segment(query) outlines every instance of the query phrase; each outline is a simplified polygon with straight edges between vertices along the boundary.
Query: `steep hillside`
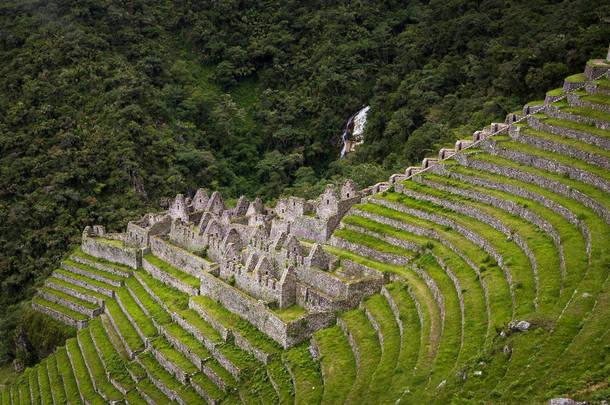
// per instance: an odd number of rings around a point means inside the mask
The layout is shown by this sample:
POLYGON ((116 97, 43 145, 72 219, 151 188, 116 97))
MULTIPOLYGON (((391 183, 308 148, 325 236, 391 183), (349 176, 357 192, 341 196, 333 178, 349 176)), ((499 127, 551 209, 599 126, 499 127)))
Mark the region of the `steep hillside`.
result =
POLYGON ((64 260, 31 302, 34 309, 78 328, 77 336, 1 391, 0 403, 171 403, 297 403, 302 404, 375 403, 545 403, 558 396, 597 402, 609 398, 610 324, 610 49, 607 58, 589 60, 583 73, 567 77, 562 88, 549 91, 544 101, 534 102, 457 144, 389 179, 359 191, 348 180, 339 193, 330 185, 317 200, 281 199, 273 209, 241 197, 235 207, 227 208, 217 192, 208 197, 203 188, 191 199, 178 195, 167 212, 152 214, 129 224, 126 233, 106 233, 103 227, 84 228, 81 247, 64 260), (329 314, 337 320, 322 324, 329 314), (282 336, 282 325, 293 328, 282 336))
POLYGON ((362 188, 436 150, 437 146, 461 137, 557 84, 564 74, 579 69, 589 55, 603 51, 608 34, 608 6, 595 1, 465 2, 348 2, 208 1, 21 0, 3 2, 0 6, 0 175, 0 364, 17 356, 13 337, 24 312, 18 302, 33 295, 36 285, 51 273, 63 253, 78 239, 77 229, 103 221, 109 228, 122 229, 127 221, 159 207, 159 199, 203 186, 220 191, 234 199, 243 194, 271 201, 286 193, 310 198, 320 193, 327 182, 350 177, 362 188), (337 138, 347 118, 364 103, 372 105, 365 143, 349 160, 338 161, 337 138))

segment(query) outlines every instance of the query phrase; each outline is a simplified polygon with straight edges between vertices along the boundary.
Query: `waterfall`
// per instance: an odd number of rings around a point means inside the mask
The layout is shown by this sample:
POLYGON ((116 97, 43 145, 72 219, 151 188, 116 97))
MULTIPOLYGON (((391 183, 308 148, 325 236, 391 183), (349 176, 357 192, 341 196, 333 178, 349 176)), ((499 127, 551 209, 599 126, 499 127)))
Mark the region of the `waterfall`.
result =
POLYGON ((371 106, 365 106, 358 111, 349 118, 342 136, 343 145, 340 156, 342 159, 346 153, 353 151, 354 146, 362 143, 362 135, 366 123, 367 113, 371 106), (348 150, 348 142, 350 145, 352 150, 348 150), (353 122, 353 130, 349 130, 353 122))

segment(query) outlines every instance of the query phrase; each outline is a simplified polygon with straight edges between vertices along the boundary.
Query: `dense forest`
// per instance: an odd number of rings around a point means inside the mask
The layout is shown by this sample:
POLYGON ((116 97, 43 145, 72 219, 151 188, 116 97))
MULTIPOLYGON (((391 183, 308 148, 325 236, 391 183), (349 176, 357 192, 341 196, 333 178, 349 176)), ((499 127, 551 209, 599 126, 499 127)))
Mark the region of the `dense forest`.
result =
POLYGON ((193 191, 200 186, 221 191, 227 198, 258 197, 271 202, 284 193, 313 198, 327 182, 352 177, 360 187, 379 181, 481 127, 561 84, 563 76, 580 71, 589 55, 605 55, 610 37, 608 1, 503 1, 499 0, 403 1, 151 0, 14 0, 0 5, 0 365, 20 355, 28 364, 36 361, 63 333, 49 325, 50 334, 28 329, 32 316, 23 300, 31 297, 37 282, 49 274, 86 225, 99 223, 118 230, 148 210, 158 210, 160 198, 193 191), (347 118, 363 105, 371 105, 364 144, 346 159, 338 159, 340 134, 347 118), (26 339, 26 348, 16 352, 15 341, 26 339))

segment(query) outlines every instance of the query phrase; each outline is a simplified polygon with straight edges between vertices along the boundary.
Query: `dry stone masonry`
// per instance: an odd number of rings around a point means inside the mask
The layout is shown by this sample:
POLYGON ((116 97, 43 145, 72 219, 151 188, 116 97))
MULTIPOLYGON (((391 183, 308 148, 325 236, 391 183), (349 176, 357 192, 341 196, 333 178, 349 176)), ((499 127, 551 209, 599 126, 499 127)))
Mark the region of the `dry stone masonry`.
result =
POLYGON ((166 203, 167 211, 148 214, 128 224, 124 233, 109 233, 101 225, 84 228, 81 246, 63 261, 32 301, 32 308, 79 329, 78 336, 34 368, 25 370, 18 383, 0 389, 0 405, 19 403, 59 403, 64 395, 68 403, 188 404, 199 403, 449 403, 461 401, 511 403, 575 403, 602 398, 607 387, 603 376, 607 359, 609 243, 610 237, 610 108, 610 61, 598 59, 587 62, 584 73, 567 78, 562 88, 548 92, 544 102, 533 103, 448 148, 381 182, 359 191, 351 179, 338 188, 331 183, 315 201, 286 196, 273 207, 242 197, 230 208, 219 193, 199 189, 193 196, 179 195, 166 203))

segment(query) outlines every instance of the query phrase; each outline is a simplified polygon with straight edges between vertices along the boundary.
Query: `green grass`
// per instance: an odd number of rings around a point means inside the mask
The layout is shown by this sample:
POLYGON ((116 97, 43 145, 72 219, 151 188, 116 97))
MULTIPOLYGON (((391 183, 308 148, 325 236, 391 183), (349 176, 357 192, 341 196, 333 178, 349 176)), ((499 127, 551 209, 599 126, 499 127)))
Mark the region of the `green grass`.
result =
POLYGON ((192 387, 183 385, 161 366, 150 352, 146 352, 139 355, 138 358, 145 368, 152 374, 166 385, 170 389, 176 392, 180 398, 187 403, 198 403, 202 402, 202 398, 196 393, 192 387))
MULTIPOLYGON (((570 292, 582 275, 587 263, 585 242, 577 226, 573 225, 560 215, 541 205, 532 200, 514 196, 511 194, 487 188, 478 187, 466 182, 453 179, 449 180, 443 178, 439 176, 428 176, 431 180, 456 187, 462 190, 471 190, 480 193, 486 194, 502 200, 511 201, 522 206, 526 207, 531 211, 550 222, 559 235, 564 254, 566 269, 570 269, 568 270, 564 280, 562 276, 560 289, 561 288, 570 292)), ((536 244, 531 239, 539 239, 539 236, 531 232, 540 232, 532 229, 530 224, 530 238, 527 243, 532 243, 532 247, 536 255, 544 254, 544 250, 536 248, 536 244)), ((563 298, 559 300, 557 298, 549 299, 541 298, 540 304, 545 305, 559 305, 561 308, 565 302, 565 293, 563 298)), ((541 282, 540 290, 544 293, 545 287, 544 282, 541 282)), ((547 285, 552 289, 559 286, 547 285)), ((559 266, 555 263, 550 266, 559 266)), ((526 229, 519 226, 518 229, 526 229)))
POLYGON ((561 111, 571 113, 577 115, 586 117, 594 119, 598 119, 608 121, 610 122, 610 114, 608 113, 593 109, 584 107, 566 107, 561 109, 561 111))
POLYGON ((139 269, 136 274, 156 296, 158 298, 173 312, 177 312, 188 308, 189 295, 173 287, 164 284, 143 270, 139 269))
MULTIPOLYGON (((38 380, 37 367, 30 370, 28 374, 29 384, 32 394, 32 402, 35 404, 40 404, 41 399, 40 398, 40 394, 38 380)), ((0 395, 0 402, 2 402, 2 398, 0 395)), ((62 384, 63 386, 63 381, 62 384)))
POLYGON ((150 342, 154 348, 158 351, 167 359, 186 373, 189 374, 193 374, 200 370, 183 354, 175 349, 170 343, 163 335, 158 337, 150 340, 150 342))
POLYGON ((591 164, 586 163, 578 159, 536 148, 526 144, 510 141, 498 143, 501 147, 532 155, 541 157, 562 163, 568 166, 588 172, 608 181, 610 178, 610 174, 608 170, 591 164))
POLYGON ((32 299, 32 301, 38 304, 52 309, 61 313, 65 314, 70 317, 77 320, 84 320, 88 319, 88 316, 78 312, 72 310, 54 302, 46 300, 40 296, 37 296, 32 299))
POLYGON ((126 273, 130 273, 134 271, 134 269, 125 265, 118 263, 109 261, 105 259, 92 256, 82 251, 82 249, 80 246, 70 254, 81 257, 90 261, 96 262, 101 264, 112 268, 126 273))
POLYGON ((71 338, 66 343, 66 348, 72 360, 74 374, 82 397, 86 398, 88 402, 94 405, 100 405, 105 404, 104 400, 95 390, 86 366, 85 361, 75 338, 71 338))
POLYGON ((144 343, 129 320, 123 312, 115 300, 110 300, 106 302, 106 308, 114 320, 119 331, 124 340, 126 341, 130 349, 135 351, 144 349, 144 343))
POLYGON ((279 317, 285 322, 289 322, 300 318, 307 315, 307 311, 302 307, 296 304, 294 304, 289 307, 281 309, 275 309, 271 311, 279 317))
POLYGON ((594 83, 597 83, 599 88, 610 89, 610 79, 604 77, 594 81, 594 83))
POLYGON ((551 90, 546 93, 546 95, 552 96, 556 96, 564 94, 563 93, 563 89, 561 88, 558 88, 551 90))
POLYGON ((424 335, 427 329, 429 333, 429 323, 422 328, 418 312, 412 297, 408 294, 408 285, 404 283, 394 283, 386 285, 387 290, 394 301, 398 309, 400 319, 403 325, 403 331, 401 347, 395 371, 392 377, 392 383, 388 393, 386 403, 393 404, 402 399, 408 394, 405 390, 409 387, 410 379, 416 365, 420 350, 426 349, 420 345, 428 341, 428 336, 424 335))
POLYGON ((47 368, 47 359, 40 361, 37 371, 40 390, 42 402, 44 404, 53 404, 53 401, 51 389, 47 368))
POLYGON ((150 317, 146 315, 146 314, 129 293, 125 288, 122 288, 116 292, 118 301, 119 299, 137 325, 141 332, 147 337, 155 336, 157 335, 157 331, 150 317))
MULTIPOLYGON (((538 303, 542 309, 553 306, 559 296, 562 280, 559 259, 559 252, 550 237, 540 228, 522 219, 518 216, 510 214, 498 208, 469 199, 464 197, 423 185, 416 185, 419 191, 442 198, 451 202, 465 204, 486 214, 497 220, 517 234, 521 236, 536 257, 538 281, 538 303)), ((423 178, 442 184, 460 189, 461 184, 436 175, 425 174, 423 178)))
POLYGON ((285 366, 280 359, 276 358, 267 365, 267 369, 270 376, 278 387, 279 395, 279 401, 283 404, 294 403, 294 398, 295 396, 293 382, 285 366))
POLYGON ((203 360, 211 356, 211 354, 207 348, 192 335, 176 323, 171 323, 163 326, 171 335, 177 339, 189 349, 193 353, 203 360))
POLYGON ((206 321, 200 316, 198 312, 193 309, 188 309, 177 313, 186 320, 190 324, 198 330, 209 340, 214 343, 218 343, 222 341, 222 338, 218 332, 206 321))
POLYGON ((55 269, 54 273, 62 274, 71 278, 77 280, 84 282, 90 285, 102 288, 108 290, 112 291, 118 288, 107 283, 100 281, 75 273, 62 269, 55 269))
POLYGON ((383 337, 381 358, 371 380, 366 396, 368 403, 373 403, 387 397, 389 393, 388 389, 391 385, 400 351, 400 332, 393 313, 386 298, 378 294, 370 297, 364 303, 366 308, 379 325, 383 337))
POLYGON ((149 405, 146 401, 140 394, 137 390, 131 390, 133 391, 129 391, 125 397, 126 400, 129 405, 149 405))
MULTIPOLYGON (((490 163, 497 166, 506 167, 548 178, 577 190, 603 205, 606 209, 610 209, 610 202, 606 197, 606 193, 592 186, 566 177, 561 175, 532 167, 520 164, 511 160, 486 154, 481 154, 473 157, 474 160, 478 160, 490 163)), ((567 197, 561 197, 565 199, 567 197)))
POLYGON ((569 138, 547 132, 534 130, 529 128, 521 132, 522 134, 534 136, 543 139, 547 140, 568 146, 574 149, 579 149, 589 153, 595 154, 609 158, 610 158, 610 151, 605 149, 582 141, 577 139, 569 138))
POLYGON ((62 262, 68 265, 79 268, 88 272, 104 278, 105 279, 113 281, 118 282, 124 281, 125 277, 106 271, 100 270, 91 266, 82 263, 76 262, 70 259, 66 259, 62 262))
POLYGON ((82 404, 81 397, 78 388, 73 370, 67 355, 66 346, 62 346, 56 349, 56 359, 58 370, 62 378, 66 396, 70 404, 77 405, 82 404))
POLYGON ((581 99, 597 104, 610 105, 610 96, 604 94, 598 93, 596 94, 588 95, 581 97, 581 99))
POLYGON ((321 354, 321 363, 324 370, 324 392, 322 400, 322 404, 337 404, 344 403, 348 396, 352 386, 356 378, 356 362, 352 351, 347 339, 339 326, 335 326, 325 329, 319 331, 314 334, 321 354))
POLYGON ((323 248, 325 251, 338 257, 341 259, 346 259, 366 266, 377 270, 386 273, 398 273, 402 272, 402 266, 394 265, 377 261, 364 256, 359 255, 347 250, 342 249, 332 246, 328 245, 324 245, 323 248))
POLYGON ((100 237, 91 237, 91 239, 93 239, 99 242, 111 245, 122 248, 125 248, 125 244, 123 241, 119 240, 106 238, 100 237))
POLYGON ((205 365, 210 369, 229 387, 235 387, 237 384, 237 382, 229 371, 227 371, 216 359, 212 358, 205 362, 205 365))
POLYGON ((368 247, 375 250, 382 252, 410 258, 414 256, 414 252, 403 248, 366 234, 364 234, 347 229, 341 229, 333 234, 334 236, 347 241, 368 247))
POLYGON ((164 393, 157 388, 148 378, 146 378, 139 381, 137 385, 139 389, 151 398, 155 403, 160 404, 176 404, 176 401, 170 401, 170 399, 166 397, 164 393))
POLYGON ((572 121, 564 120, 553 118, 546 118, 540 122, 545 124, 567 128, 589 133, 603 137, 610 138, 610 131, 598 128, 593 125, 584 124, 572 121))
POLYGON ((282 346, 257 329, 252 325, 235 314, 229 311, 220 304, 208 297, 200 295, 190 298, 199 305, 209 314, 215 318, 226 327, 237 331, 254 346, 267 353, 274 353, 280 351, 282 346))
POLYGON ((322 377, 319 363, 313 360, 308 349, 310 342, 305 342, 282 353, 282 358, 287 364, 294 377, 295 393, 295 405, 301 405, 318 404, 321 402, 324 389, 322 377))
MULTIPOLYGON (((381 205, 367 203, 355 206, 355 208, 380 216, 381 219, 385 218, 412 224, 429 231, 433 231, 467 257, 479 268, 484 266, 486 270, 482 275, 482 279, 486 282, 489 293, 495 298, 489 302, 490 311, 489 328, 499 327, 512 318, 512 303, 509 288, 505 275, 494 260, 481 248, 450 227, 440 227, 436 224, 405 213, 400 211, 394 210, 381 205)), ((479 284, 478 289, 482 290, 478 277, 474 274, 470 273, 474 281, 479 284)), ((434 243, 434 250, 440 249, 440 243, 434 243)), ((400 233, 405 238, 410 233, 400 233)), ((440 251, 441 257, 445 257, 442 253, 440 251)))
POLYGON ((585 82, 590 80, 583 74, 585 73, 578 73, 565 78, 565 81, 572 82, 585 82))
POLYGON ((89 367, 95 385, 106 397, 112 401, 117 400, 115 401, 121 400, 123 396, 107 379, 103 364, 95 347, 90 333, 88 328, 82 329, 78 332, 78 341, 82 349, 82 355, 89 367))
POLYGON ((160 324, 163 325, 171 322, 172 320, 170 314, 154 299, 149 294, 135 277, 131 277, 126 280, 126 284, 140 302, 146 309, 151 317, 160 324))
POLYGON ((48 357, 46 362, 48 375, 52 394, 54 399, 54 403, 57 404, 65 403, 66 399, 66 396, 64 388, 63 383, 59 375, 56 360, 56 356, 53 354, 48 357))
POLYGON ((220 399, 224 397, 225 393, 218 387, 203 373, 199 373, 191 378, 194 382, 202 388, 211 398, 216 399, 220 399))
POLYGON ((79 298, 49 287, 41 287, 39 290, 56 296, 72 302, 76 304, 84 307, 90 309, 96 309, 100 307, 96 304, 79 298))
POLYGON ((151 254, 147 254, 143 256, 143 260, 144 259, 162 271, 172 276, 182 282, 194 288, 198 289, 200 286, 200 279, 182 271, 163 261, 155 256, 151 254))
POLYGON ((341 316, 358 347, 359 361, 356 378, 346 401, 347 404, 358 404, 365 398, 369 388, 369 384, 381 358, 381 347, 377 333, 362 309, 356 309, 342 314, 341 316))
POLYGON ((101 300, 106 300, 108 297, 95 291, 80 286, 54 277, 50 277, 46 280, 78 292, 84 294, 88 295, 101 300))
POLYGON ((100 317, 91 320, 89 328, 92 336, 101 352, 101 358, 105 365, 110 377, 116 381, 122 386, 128 389, 135 389, 135 384, 128 372, 123 360, 112 343, 103 326, 100 317))

